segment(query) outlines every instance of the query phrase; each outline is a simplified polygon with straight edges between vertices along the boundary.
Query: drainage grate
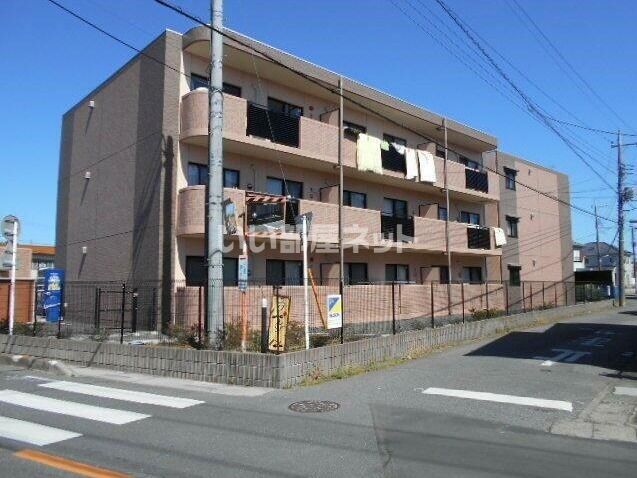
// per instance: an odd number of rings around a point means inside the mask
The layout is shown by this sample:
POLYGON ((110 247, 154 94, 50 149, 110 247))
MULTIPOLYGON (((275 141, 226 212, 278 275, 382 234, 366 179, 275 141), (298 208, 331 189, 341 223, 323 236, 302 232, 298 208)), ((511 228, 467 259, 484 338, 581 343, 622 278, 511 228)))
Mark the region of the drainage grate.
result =
POLYGON ((307 400, 292 403, 288 408, 292 411, 303 413, 319 413, 333 411, 338 409, 340 405, 337 403, 332 401, 316 400, 307 400))

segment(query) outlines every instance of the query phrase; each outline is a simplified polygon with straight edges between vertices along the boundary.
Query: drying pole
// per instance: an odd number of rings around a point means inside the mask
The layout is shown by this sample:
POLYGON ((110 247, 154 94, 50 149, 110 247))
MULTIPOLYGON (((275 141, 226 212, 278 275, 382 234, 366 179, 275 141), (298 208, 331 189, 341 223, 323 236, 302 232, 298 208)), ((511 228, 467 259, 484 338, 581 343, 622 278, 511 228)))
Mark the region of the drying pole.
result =
POLYGON ((344 341, 344 328, 346 305, 344 301, 344 257, 343 234, 343 194, 344 190, 343 177, 343 150, 342 146, 343 134, 343 84, 342 77, 339 77, 338 83, 339 91, 339 125, 338 148, 339 189, 338 216, 339 269, 339 293, 341 297, 341 338, 340 336, 341 345, 344 341))
POLYGON ((223 29, 223 0, 211 0, 211 38, 209 100, 209 144, 207 198, 208 207, 206 247, 207 245, 207 279, 206 296, 208 337, 212 338, 219 330, 223 331, 224 324, 223 283, 223 212, 222 208, 223 196, 223 148, 222 141, 223 119, 222 69, 223 49, 223 39, 220 33, 223 29))

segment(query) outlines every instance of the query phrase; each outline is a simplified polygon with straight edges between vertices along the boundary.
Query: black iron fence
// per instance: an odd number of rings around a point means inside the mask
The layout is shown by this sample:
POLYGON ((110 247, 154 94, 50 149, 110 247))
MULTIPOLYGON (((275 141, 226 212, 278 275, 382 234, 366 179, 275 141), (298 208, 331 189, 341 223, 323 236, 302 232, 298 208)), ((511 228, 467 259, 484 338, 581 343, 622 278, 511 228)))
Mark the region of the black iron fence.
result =
MULTIPOLYGON (((143 345, 169 344, 199 348, 211 346, 231 350, 279 352, 357 340, 363 338, 420 329, 563 306, 609 298, 612 288, 606 284, 565 282, 527 281, 514 286, 507 282, 449 283, 370 282, 345 285, 342 298, 342 327, 332 319, 337 309, 330 310, 339 291, 338 281, 310 282, 307 290, 296 281, 291 285, 272 286, 265 281, 250 280, 242 290, 236 286, 224 286, 224 318, 209 324, 206 317, 205 286, 191 286, 183 281, 163 283, 69 282, 65 283, 63 321, 48 323, 36 312, 41 309, 36 304, 19 316, 14 333, 102 341, 112 341, 143 345)), ((6 333, 6 322, 0 314, 0 332, 6 333)))

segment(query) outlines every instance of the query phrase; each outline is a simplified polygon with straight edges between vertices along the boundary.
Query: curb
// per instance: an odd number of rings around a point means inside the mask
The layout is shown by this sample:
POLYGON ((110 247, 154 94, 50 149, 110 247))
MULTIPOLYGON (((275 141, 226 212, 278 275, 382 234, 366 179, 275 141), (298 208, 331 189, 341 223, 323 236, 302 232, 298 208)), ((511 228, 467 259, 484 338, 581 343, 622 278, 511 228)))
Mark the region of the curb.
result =
POLYGON ((52 373, 56 375, 71 377, 75 375, 70 367, 63 363, 57 360, 52 360, 41 358, 37 358, 27 355, 22 355, 0 354, 0 364, 7 365, 12 365, 26 369, 42 371, 52 373))

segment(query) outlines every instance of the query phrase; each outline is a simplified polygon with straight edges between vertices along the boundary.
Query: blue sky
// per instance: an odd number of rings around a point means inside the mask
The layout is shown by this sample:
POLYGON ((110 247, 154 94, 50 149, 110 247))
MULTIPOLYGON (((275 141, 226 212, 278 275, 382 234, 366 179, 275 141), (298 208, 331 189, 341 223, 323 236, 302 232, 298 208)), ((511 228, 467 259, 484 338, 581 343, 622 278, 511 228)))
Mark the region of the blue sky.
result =
MULTIPOLYGON (((453 26, 434 0, 340 0, 292 1, 225 0, 225 21, 229 27, 419 105, 498 136, 501 149, 570 174, 573 203, 590 211, 595 200, 602 216, 617 217, 613 192, 558 138, 511 101, 492 87, 496 82, 474 63, 471 70, 439 43, 471 63, 457 48, 467 50, 466 38, 453 26), (431 29, 438 41, 425 33, 421 28, 431 29), (478 70, 488 81, 476 76, 478 70)), ((5 146, 0 155, 0 215, 12 213, 23 219, 23 242, 54 243, 58 159, 61 117, 64 112, 135 54, 43 0, 3 0, 0 5, 3 27, 0 31, 0 103, 3 107, 0 124, 5 146)), ((523 15, 512 0, 446 0, 449 5, 484 40, 565 109, 561 109, 493 52, 494 58, 505 67, 516 83, 552 116, 602 129, 637 132, 637 103, 633 81, 637 77, 636 10, 633 0, 516 0, 598 95, 618 114, 624 124, 589 92, 563 64, 558 64, 519 17, 523 15)), ((193 24, 149 0, 58 0, 131 44, 142 47, 165 28, 184 32, 193 24)), ((586 157, 609 183, 616 184, 616 150, 610 148, 611 136, 568 128, 564 134, 577 133, 576 144, 592 157, 586 157)), ((573 210, 574 240, 594 240, 593 218, 573 210)), ((207 19, 209 0, 179 0, 181 7, 207 19)), ((616 230, 611 222, 603 221, 602 239, 612 241, 616 230)), ((625 148, 626 163, 633 167, 637 148, 625 148)), ((628 176, 629 184, 637 184, 636 176, 628 176)))

